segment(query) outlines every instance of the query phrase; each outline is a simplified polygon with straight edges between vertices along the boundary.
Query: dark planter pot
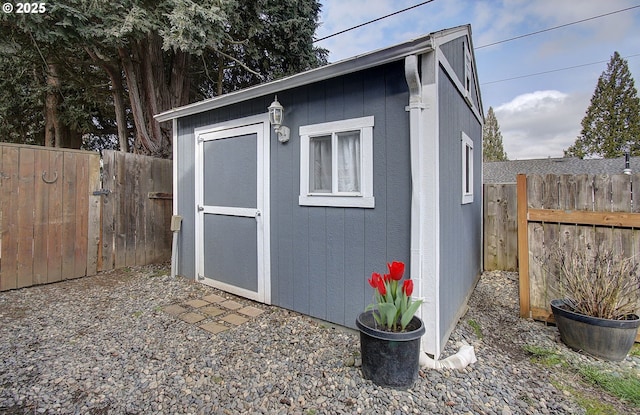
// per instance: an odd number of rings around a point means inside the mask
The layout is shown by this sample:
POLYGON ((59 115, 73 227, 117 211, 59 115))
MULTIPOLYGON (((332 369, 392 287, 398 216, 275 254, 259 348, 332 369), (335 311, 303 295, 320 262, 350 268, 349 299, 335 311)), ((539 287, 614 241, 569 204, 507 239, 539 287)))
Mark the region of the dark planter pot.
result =
POLYGON ((373 311, 368 311, 360 314, 356 320, 356 325, 360 331, 360 340, 362 363, 362 372, 365 379, 371 380, 376 384, 380 386, 398 388, 408 388, 412 386, 417 377, 419 366, 420 338, 425 332, 425 328, 421 319, 414 316, 408 325, 405 332, 390 332, 377 329, 375 320, 373 316, 373 311))
POLYGON ((631 314, 624 320, 614 320, 592 317, 570 311, 565 305, 564 300, 551 300, 551 307, 562 341, 569 347, 575 350, 584 352, 597 357, 613 361, 621 361, 626 357, 634 342, 640 325, 640 319, 637 315, 631 314))

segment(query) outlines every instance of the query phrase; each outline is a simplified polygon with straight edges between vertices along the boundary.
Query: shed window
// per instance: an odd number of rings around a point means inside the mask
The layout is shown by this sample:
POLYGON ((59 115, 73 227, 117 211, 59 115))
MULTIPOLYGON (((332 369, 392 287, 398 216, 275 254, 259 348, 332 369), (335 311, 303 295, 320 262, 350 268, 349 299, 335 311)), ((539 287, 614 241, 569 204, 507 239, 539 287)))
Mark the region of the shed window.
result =
POLYGON ((373 116, 354 119, 310 125, 300 127, 301 151, 300 193, 299 205, 357 207, 374 207, 372 188, 373 163, 372 156, 373 127, 374 121, 373 116))
POLYGON ((474 185, 473 170, 473 141, 462 131, 461 138, 461 156, 462 164, 461 168, 462 174, 462 204, 473 203, 473 189, 474 185))

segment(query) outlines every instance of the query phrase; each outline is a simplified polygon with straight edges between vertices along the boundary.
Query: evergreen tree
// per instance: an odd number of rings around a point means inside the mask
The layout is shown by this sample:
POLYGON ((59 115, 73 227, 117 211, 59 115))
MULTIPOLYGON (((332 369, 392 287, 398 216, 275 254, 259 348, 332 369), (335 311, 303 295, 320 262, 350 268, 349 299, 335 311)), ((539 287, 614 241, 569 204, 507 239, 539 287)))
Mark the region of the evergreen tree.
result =
POLYGON ((489 108, 483 128, 483 161, 504 161, 508 160, 507 155, 503 148, 502 135, 500 131, 498 122, 492 107, 489 108))
POLYGON ((279 0, 203 0, 196 2, 189 0, 125 0, 113 2, 89 2, 85 0, 61 0, 46 5, 46 13, 27 15, 0 13, 0 69, 11 71, 0 82, 0 98, 7 98, 0 105, 0 132, 17 131, 10 140, 59 146, 79 146, 82 138, 103 136, 101 141, 118 141, 121 150, 161 156, 171 155, 171 123, 157 123, 153 116, 171 108, 326 64, 327 51, 313 46, 313 35, 318 24, 320 5, 318 0, 283 2, 279 0))
POLYGON ((581 123, 582 128, 581 133, 572 146, 565 150, 565 156, 573 156, 581 158, 597 156, 607 158, 613 158, 621 156, 628 149, 632 155, 640 155, 640 100, 626 61, 615 51, 606 69, 599 78, 587 112, 581 123))

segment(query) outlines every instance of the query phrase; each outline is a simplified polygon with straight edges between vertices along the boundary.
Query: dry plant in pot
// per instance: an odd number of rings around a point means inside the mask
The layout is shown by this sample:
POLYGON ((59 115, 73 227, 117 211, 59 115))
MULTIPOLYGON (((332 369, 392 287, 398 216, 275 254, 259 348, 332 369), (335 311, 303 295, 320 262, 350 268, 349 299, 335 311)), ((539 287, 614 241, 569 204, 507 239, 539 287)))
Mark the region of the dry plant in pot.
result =
POLYGON ((551 301, 551 306, 562 341, 574 350, 582 351, 600 358, 617 361, 624 359, 635 341, 640 323, 640 319, 637 314, 638 298, 640 291, 640 268, 638 262, 631 258, 625 258, 608 249, 588 249, 581 251, 574 251, 561 247, 550 254, 551 265, 556 269, 556 290, 562 298, 551 301))

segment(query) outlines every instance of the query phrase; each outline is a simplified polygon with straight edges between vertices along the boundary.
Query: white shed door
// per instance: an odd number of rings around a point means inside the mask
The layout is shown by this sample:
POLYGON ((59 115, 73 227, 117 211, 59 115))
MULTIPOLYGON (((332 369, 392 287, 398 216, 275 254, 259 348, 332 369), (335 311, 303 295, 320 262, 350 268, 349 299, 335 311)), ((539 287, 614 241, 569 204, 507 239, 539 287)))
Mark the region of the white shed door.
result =
POLYGON ((201 282, 231 293, 264 303, 270 303, 269 240, 269 117, 259 116, 196 131, 196 251, 197 276, 201 282))

